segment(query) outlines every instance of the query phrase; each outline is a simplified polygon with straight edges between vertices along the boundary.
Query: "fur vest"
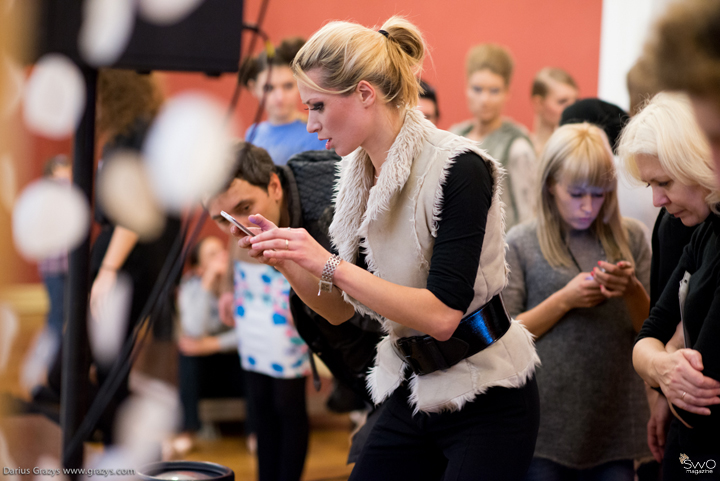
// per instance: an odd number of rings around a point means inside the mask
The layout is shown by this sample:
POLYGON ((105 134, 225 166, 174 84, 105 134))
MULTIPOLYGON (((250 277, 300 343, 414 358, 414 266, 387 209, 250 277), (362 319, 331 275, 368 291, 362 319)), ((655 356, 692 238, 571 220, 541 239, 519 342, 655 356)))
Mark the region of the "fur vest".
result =
MULTIPOLYGON (((331 239, 343 260, 355 264, 360 247, 364 250, 369 271, 378 277, 403 286, 425 289, 435 239, 443 205, 442 190, 447 173, 457 156, 468 151, 475 152, 489 164, 493 173, 493 192, 474 290, 475 294, 466 315, 481 307, 506 286, 508 269, 505 260, 503 205, 500 199, 503 168, 472 141, 435 128, 418 110, 408 110, 403 126, 389 152, 376 185, 373 186, 373 166, 366 152, 360 148, 341 160, 336 199, 336 211, 330 230, 331 239)), ((530 333, 514 320, 510 330, 492 346, 446 370, 422 376, 413 375, 410 380, 410 402, 416 411, 433 412, 458 409, 492 386, 520 387, 532 376, 538 360, 530 333)), ((380 321, 388 335, 379 343, 376 361, 368 376, 368 387, 374 402, 381 403, 403 382, 405 366, 393 347, 397 338, 424 334, 383 317, 344 293, 345 298, 359 313, 368 315, 380 321)))

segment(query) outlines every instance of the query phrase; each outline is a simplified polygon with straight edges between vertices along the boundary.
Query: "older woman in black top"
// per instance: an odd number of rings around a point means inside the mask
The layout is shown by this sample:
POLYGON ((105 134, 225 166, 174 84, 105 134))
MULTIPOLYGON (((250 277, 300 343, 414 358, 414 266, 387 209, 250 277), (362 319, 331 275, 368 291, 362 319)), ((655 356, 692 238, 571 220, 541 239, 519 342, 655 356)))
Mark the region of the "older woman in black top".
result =
MULTIPOLYGON (((720 285, 720 281, 715 272, 720 263, 716 238, 720 220, 717 215, 718 191, 707 145, 694 121, 689 101, 681 95, 660 93, 627 125, 620 142, 619 151, 632 175, 652 187, 655 205, 663 207, 654 231, 653 288, 652 296, 655 305, 641 331, 634 352, 634 362, 636 369, 649 385, 661 389, 678 419, 673 422, 665 449, 664 479, 674 479, 685 471, 684 465, 677 461, 680 453, 688 454, 694 449, 704 449, 718 443, 708 430, 720 425, 712 415, 720 395, 720 357, 707 348, 720 339, 720 324, 715 319, 714 292, 720 285), (677 325, 683 319, 685 344, 671 341, 676 332, 683 332, 677 325), (683 230, 670 230, 673 222, 682 221, 683 230), (692 233, 689 229, 698 226, 688 246, 682 249, 692 233), (678 289, 684 279, 685 288, 678 289)), ((650 445, 657 459, 663 457, 659 452, 661 435, 649 432, 650 445)), ((651 419, 650 431, 662 432, 662 426, 654 426, 651 419)), ((656 411, 666 409, 661 399, 655 406, 656 411)))

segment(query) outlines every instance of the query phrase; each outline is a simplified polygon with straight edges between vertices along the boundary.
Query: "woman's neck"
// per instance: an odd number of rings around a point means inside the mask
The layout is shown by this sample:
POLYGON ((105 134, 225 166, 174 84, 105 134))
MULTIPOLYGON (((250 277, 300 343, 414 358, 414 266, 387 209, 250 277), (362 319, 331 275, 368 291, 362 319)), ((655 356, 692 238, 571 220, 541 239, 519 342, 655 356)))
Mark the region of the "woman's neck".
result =
POLYGON ((556 126, 548 123, 544 121, 540 115, 536 115, 534 120, 533 127, 533 139, 539 151, 546 143, 549 138, 553 133, 556 128, 556 126))
POLYGON ((377 116, 378 120, 377 125, 373 132, 363 144, 362 147, 367 153, 370 158, 375 170, 375 175, 379 176, 380 172, 390 150, 401 130, 405 119, 405 110, 396 108, 390 105, 383 107, 385 111, 380 111, 377 116))
POLYGON ((487 122, 483 122, 476 118, 473 122, 473 127, 468 136, 471 140, 481 141, 491 133, 501 127, 503 122, 503 117, 500 115, 491 121, 487 122))

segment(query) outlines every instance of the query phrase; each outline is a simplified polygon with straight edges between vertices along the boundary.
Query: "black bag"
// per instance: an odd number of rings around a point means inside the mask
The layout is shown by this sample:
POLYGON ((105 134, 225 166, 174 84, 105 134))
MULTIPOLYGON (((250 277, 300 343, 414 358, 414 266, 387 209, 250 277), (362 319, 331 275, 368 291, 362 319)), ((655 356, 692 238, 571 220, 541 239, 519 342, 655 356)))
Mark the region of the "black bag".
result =
MULTIPOLYGON (((350 320, 338 326, 333 325, 305 305, 299 297, 291 290, 290 297, 290 308, 299 334, 312 350, 323 362, 337 380, 349 388, 367 402, 372 403, 364 381, 368 371, 373 365, 376 354, 376 346, 383 336, 380 324, 374 320, 356 313, 350 320)), ((289 203, 300 208, 302 219, 300 224, 325 248, 335 253, 330 244, 328 230, 334 212, 333 201, 334 188, 337 178, 337 167, 340 157, 332 151, 309 151, 293 156, 288 162, 285 171, 286 190, 290 195, 289 203)))

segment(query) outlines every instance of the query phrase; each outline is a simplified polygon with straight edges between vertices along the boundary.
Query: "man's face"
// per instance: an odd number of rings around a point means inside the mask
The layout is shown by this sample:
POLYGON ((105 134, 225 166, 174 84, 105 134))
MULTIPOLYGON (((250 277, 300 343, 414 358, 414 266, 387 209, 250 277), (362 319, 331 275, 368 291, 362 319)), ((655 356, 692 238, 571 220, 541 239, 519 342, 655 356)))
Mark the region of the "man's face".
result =
POLYGON ((715 174, 720 184, 720 100, 715 99, 706 96, 702 97, 692 95, 691 100, 698 124, 705 134, 710 145, 715 167, 715 174))
POLYGON ((210 199, 207 205, 210 216, 223 231, 230 235, 230 223, 221 216, 220 212, 224 211, 230 214, 242 224, 249 227, 255 226, 247 220, 250 215, 259 214, 277 225, 280 219, 283 197, 283 191, 277 174, 273 172, 267 191, 244 180, 235 178, 227 190, 210 199))
POLYGON ((434 124, 437 125, 438 119, 437 105, 431 100, 427 98, 420 97, 418 101, 418 108, 425 117, 427 119, 434 124))

